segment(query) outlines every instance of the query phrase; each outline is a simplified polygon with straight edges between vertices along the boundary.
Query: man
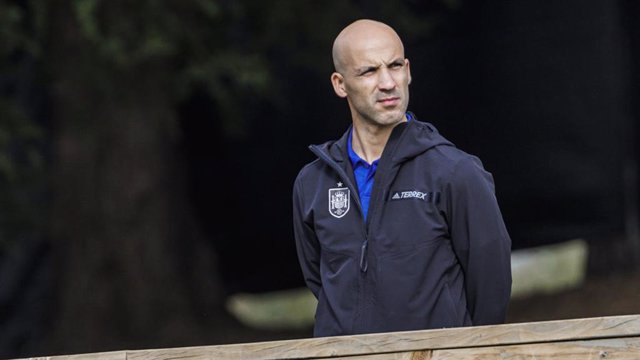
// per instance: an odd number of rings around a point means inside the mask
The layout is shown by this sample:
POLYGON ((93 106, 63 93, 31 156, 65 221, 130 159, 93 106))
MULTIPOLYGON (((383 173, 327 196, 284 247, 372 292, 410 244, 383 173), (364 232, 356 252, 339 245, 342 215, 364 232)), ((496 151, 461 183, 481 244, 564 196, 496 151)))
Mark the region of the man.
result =
POLYGON ((407 110, 411 77, 409 60, 405 58, 403 44, 394 30, 385 24, 369 20, 359 20, 346 27, 335 40, 333 47, 334 72, 330 79, 337 96, 347 99, 353 124, 340 139, 310 148, 319 158, 302 168, 295 182, 293 197, 295 237, 298 255, 306 283, 318 300, 314 336, 324 336, 491 324, 504 322, 511 286, 510 255, 511 243, 495 197, 492 176, 483 169, 479 159, 456 148, 438 133, 433 125, 419 121, 407 110))

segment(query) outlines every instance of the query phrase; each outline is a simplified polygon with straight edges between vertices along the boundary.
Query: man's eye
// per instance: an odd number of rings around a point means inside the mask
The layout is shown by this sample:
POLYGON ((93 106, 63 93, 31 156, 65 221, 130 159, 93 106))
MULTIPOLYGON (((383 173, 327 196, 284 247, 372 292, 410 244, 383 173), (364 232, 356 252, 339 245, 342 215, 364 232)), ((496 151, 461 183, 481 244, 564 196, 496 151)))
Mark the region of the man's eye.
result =
POLYGON ((391 68, 399 68, 403 66, 403 63, 397 62, 398 63, 393 63, 391 64, 391 68))

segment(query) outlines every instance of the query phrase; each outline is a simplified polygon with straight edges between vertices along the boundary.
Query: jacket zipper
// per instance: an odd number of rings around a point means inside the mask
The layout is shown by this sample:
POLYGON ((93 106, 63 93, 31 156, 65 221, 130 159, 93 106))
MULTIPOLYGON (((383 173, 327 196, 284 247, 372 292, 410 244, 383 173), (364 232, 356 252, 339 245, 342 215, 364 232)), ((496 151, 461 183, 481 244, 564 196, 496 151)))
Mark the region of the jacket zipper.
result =
MULTIPOLYGON (((369 210, 369 216, 361 222, 364 235, 364 240, 361 246, 360 253, 360 260, 359 264, 361 281, 360 286, 364 288, 367 284, 366 278, 368 267, 368 251, 369 243, 368 239, 369 229, 372 219, 383 205, 387 186, 387 182, 390 177, 395 178, 390 174, 394 174, 398 171, 396 166, 389 168, 374 188, 372 195, 373 205, 369 210), (373 195, 378 196, 376 202, 373 195)), ((338 165, 330 156, 315 146, 310 146, 310 148, 315 154, 336 171, 350 190, 355 194, 356 203, 362 215, 363 213, 358 193, 343 168, 338 165)), ((368 292, 361 288, 358 296, 360 305, 354 317, 353 327, 352 331, 357 330, 361 327, 365 327, 362 323, 362 313, 367 305, 367 301, 374 301, 363 296, 368 292)), ((378 171, 382 170, 379 167, 378 171)))

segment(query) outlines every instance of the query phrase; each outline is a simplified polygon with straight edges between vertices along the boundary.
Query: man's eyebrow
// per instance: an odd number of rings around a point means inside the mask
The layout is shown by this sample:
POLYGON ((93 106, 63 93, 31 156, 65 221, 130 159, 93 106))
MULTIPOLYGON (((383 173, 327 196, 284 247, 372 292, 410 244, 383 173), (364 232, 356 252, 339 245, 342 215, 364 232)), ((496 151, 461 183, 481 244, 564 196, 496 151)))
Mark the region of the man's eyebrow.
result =
MULTIPOLYGON (((356 75, 357 74, 362 74, 370 70, 376 70, 382 66, 380 65, 366 65, 355 68, 356 75)), ((390 66, 398 64, 402 64, 404 63, 404 59, 403 57, 399 57, 395 59, 394 59, 389 62, 384 64, 384 66, 390 66)))
POLYGON ((363 73, 369 70, 375 70, 379 68, 381 66, 377 65, 365 65, 367 66, 362 66, 355 69, 357 73, 363 73))

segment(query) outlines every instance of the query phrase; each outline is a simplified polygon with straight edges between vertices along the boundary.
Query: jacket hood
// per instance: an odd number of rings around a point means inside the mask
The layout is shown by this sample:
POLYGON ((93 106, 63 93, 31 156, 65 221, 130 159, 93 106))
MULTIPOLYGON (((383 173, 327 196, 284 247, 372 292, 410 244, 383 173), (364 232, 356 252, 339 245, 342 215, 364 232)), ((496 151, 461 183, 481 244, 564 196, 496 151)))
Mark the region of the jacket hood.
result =
MULTIPOLYGON (((442 136, 438 131, 435 126, 429 123, 420 121, 412 114, 412 120, 398 124, 394 128, 385 147, 384 153, 391 151, 390 155, 393 162, 403 162, 416 156, 437 146, 454 146, 454 144, 442 136), (402 143, 402 147, 397 145, 402 143)), ((340 139, 326 142, 320 145, 313 145, 309 148, 315 148, 327 154, 337 162, 343 162, 347 156, 347 140, 351 131, 352 125, 345 132, 340 139)))

